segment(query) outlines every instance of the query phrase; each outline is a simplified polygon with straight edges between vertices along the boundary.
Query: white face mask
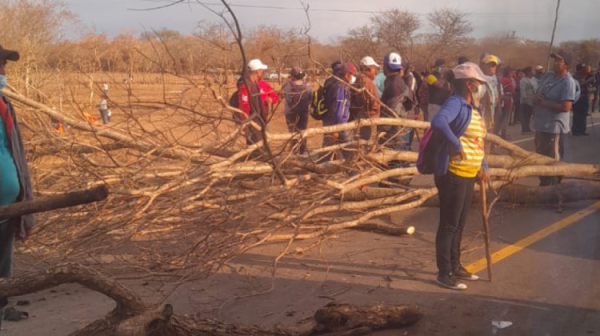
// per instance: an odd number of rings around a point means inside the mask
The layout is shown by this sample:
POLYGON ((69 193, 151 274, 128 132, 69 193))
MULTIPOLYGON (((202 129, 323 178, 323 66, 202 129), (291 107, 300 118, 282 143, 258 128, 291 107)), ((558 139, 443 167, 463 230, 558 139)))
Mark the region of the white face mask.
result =
POLYGON ((352 76, 349 83, 352 85, 354 85, 356 82, 357 78, 353 75, 352 76))
POLYGON ((480 107, 481 105, 481 101, 485 95, 486 93, 486 87, 484 84, 480 84, 478 87, 477 92, 472 93, 473 105, 476 107, 480 107))

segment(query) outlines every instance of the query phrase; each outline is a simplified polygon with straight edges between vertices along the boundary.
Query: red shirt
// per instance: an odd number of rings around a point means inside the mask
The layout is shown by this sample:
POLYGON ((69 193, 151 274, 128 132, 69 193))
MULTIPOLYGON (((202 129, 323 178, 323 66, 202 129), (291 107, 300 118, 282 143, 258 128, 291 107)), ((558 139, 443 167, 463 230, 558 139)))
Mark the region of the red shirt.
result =
POLYGON ((504 94, 502 102, 502 107, 507 108, 508 108, 512 107, 513 101, 513 95, 515 94, 516 90, 516 81, 511 77, 504 77, 501 81, 502 87, 503 85, 504 94))
MULTIPOLYGON (((261 93, 261 101, 263 102, 265 111, 267 111, 267 106, 266 102, 269 97, 273 100, 273 104, 277 104, 280 101, 277 94, 270 84, 260 79, 257 83, 261 93)), ((249 95, 245 83, 238 88, 239 107, 246 115, 250 116, 250 108, 249 95)), ((269 116, 263 116, 265 119, 269 116)))

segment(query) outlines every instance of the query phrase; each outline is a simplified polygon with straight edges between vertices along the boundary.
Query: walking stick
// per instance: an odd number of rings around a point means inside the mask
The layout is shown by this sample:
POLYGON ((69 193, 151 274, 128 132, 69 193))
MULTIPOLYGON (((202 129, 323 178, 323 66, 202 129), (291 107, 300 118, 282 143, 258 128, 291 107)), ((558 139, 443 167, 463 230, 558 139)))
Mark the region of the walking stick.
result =
POLYGON ((484 228, 484 234, 486 254, 488 274, 489 282, 493 282, 492 263, 490 245, 490 237, 489 220, 487 204, 487 191, 486 184, 482 180, 480 189, 481 195, 481 204, 482 216, 484 228))

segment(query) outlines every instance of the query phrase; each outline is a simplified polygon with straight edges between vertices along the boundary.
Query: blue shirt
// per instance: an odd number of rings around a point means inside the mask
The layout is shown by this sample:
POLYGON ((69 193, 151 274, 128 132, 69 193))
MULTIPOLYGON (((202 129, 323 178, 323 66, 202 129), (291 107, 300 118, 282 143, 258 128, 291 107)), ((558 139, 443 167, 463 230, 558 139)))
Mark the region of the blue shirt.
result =
POLYGON ((382 97, 384 89, 384 85, 386 78, 385 73, 384 75, 383 71, 380 71, 376 76, 374 80, 374 83, 378 91, 380 99, 382 97))
POLYGON ((5 130, 4 124, 0 117, 0 206, 11 204, 15 202, 20 192, 20 185, 17 170, 11 150, 11 144, 9 139, 5 130))
MULTIPOLYGON (((577 86, 575 81, 570 74, 556 79, 553 72, 549 72, 543 76, 539 84, 537 93, 544 95, 545 99, 556 103, 564 101, 575 101, 576 97, 577 86)), ((570 128, 570 111, 558 112, 538 106, 534 106, 534 130, 542 132, 556 134, 565 134, 569 132, 570 128)))

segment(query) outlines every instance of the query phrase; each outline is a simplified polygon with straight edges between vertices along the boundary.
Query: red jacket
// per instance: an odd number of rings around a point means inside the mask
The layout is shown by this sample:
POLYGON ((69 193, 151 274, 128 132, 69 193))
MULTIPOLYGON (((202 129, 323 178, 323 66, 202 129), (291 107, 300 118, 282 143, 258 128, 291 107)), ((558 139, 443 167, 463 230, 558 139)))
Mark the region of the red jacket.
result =
POLYGON ((504 95, 502 105, 502 107, 507 108, 511 108, 513 103, 513 95, 515 94, 516 90, 516 81, 511 77, 504 77, 501 81, 502 86, 504 90, 504 95))
MULTIPOLYGON (((264 105, 264 110, 268 111, 266 102, 269 97, 273 100, 273 104, 277 104, 279 101, 277 94, 270 84, 263 80, 259 80, 257 84, 260 90, 261 94, 261 100, 264 105)), ((239 88, 238 91, 239 107, 246 115, 250 116, 250 103, 248 91, 244 82, 239 88)), ((263 116, 263 118, 267 119, 268 115, 263 116)))

